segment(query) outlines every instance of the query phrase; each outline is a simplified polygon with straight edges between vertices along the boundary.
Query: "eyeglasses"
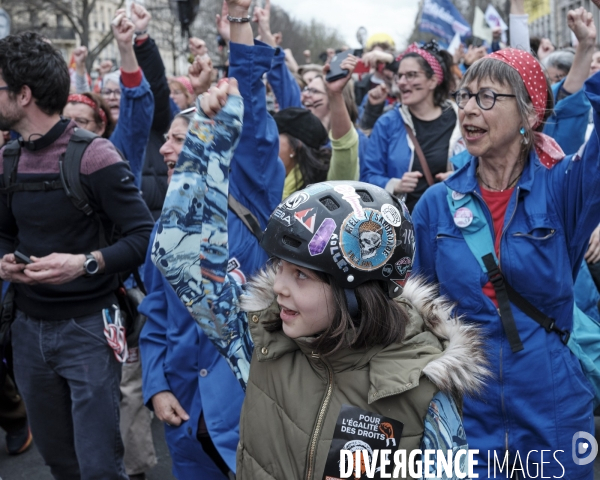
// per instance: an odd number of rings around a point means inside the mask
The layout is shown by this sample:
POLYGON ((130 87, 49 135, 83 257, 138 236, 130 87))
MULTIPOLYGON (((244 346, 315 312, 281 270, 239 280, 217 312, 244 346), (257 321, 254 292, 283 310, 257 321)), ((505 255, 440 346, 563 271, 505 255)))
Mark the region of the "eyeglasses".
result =
POLYGON ((0 86, 0 91, 4 90, 8 90, 9 88, 9 86, 2 86, 1 88, 0 86))
POLYGON ((313 88, 306 86, 308 87, 304 87, 303 91, 304 93, 313 94, 324 94, 326 93, 313 88))
POLYGON ((398 73, 395 77, 395 78, 397 82, 401 80, 404 75, 406 77, 406 81, 410 82, 415 80, 417 78, 422 74, 424 74, 424 72, 420 71, 407 71, 409 72, 402 73, 398 73))
POLYGON ((516 98, 516 95, 508 94, 499 94, 489 89, 485 88, 476 93, 473 93, 466 89, 462 89, 457 91, 452 94, 459 108, 464 109, 471 97, 475 96, 477 104, 482 110, 489 110, 493 108, 498 97, 511 97, 516 98))
POLYGON ((121 95, 121 90, 119 89, 112 90, 110 89, 102 89, 101 92, 102 95, 108 97, 109 97, 114 94, 116 97, 120 97, 121 95))
POLYGON ((64 116, 65 119, 72 120, 80 127, 85 129, 89 123, 93 122, 93 120, 82 118, 77 117, 73 118, 64 116))

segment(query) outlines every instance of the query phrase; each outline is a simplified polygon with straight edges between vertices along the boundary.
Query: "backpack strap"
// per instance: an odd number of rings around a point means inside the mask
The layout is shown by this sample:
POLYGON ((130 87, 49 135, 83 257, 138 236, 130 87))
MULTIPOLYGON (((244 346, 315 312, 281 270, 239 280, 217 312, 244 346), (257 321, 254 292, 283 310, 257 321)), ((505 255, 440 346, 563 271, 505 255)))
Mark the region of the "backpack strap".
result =
POLYGON ((468 246, 480 265, 483 271, 487 273, 496 293, 502 324, 513 354, 524 349, 516 325, 510 304, 507 288, 508 284, 499 268, 492 237, 486 218, 479 203, 475 201, 470 193, 464 194, 454 191, 447 187, 447 199, 450 211, 468 246))
POLYGON ((228 205, 231 210, 237 215, 258 240, 260 242, 263 236, 263 232, 259 222, 257 218, 244 206, 238 201, 230 194, 228 196, 228 205))
POLYGON ((82 211, 88 216, 94 215, 94 211, 90 205, 89 200, 82 186, 80 177, 81 163, 84 152, 92 141, 99 136, 81 128, 75 128, 74 132, 68 144, 64 155, 59 161, 60 178, 66 194, 72 202, 76 208, 82 211))
POLYGON ((16 183, 16 178, 21 148, 17 139, 13 139, 7 144, 3 152, 3 166, 4 188, 2 192, 8 194, 7 205, 10 210, 11 194, 10 187, 16 183))

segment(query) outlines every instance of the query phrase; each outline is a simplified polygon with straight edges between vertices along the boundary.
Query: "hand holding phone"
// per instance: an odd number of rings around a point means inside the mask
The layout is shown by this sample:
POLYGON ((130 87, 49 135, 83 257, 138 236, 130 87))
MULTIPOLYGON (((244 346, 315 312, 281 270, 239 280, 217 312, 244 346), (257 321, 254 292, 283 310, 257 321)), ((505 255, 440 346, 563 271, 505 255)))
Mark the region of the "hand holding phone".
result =
POLYGON ((31 264, 32 262, 29 256, 26 255, 18 251, 15 251, 14 254, 16 262, 22 264, 31 264))
POLYGON ((349 70, 341 68, 341 64, 348 56, 352 54, 353 50, 347 50, 333 56, 329 65, 330 69, 325 78, 327 82, 333 82, 347 76, 349 72, 349 70))

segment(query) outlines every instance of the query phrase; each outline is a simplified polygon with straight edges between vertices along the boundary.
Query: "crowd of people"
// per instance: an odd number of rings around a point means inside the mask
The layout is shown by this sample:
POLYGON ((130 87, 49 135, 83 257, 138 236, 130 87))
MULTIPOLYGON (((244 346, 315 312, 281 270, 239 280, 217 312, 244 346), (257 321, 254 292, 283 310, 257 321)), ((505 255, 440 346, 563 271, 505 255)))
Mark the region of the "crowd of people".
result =
MULTIPOLYGON (((549 40, 530 37, 522 0, 511 0, 509 44, 502 44, 499 29, 489 45, 446 51, 433 41, 398 50, 389 34, 373 34, 359 53, 340 45, 327 51, 321 64, 313 64, 308 50, 300 66, 280 35, 270 31, 270 2, 250 10, 251 0, 225 0, 216 26, 229 51, 225 78, 212 66, 210 47, 202 39, 189 38, 190 62, 188 74, 169 78, 153 38, 150 12, 138 4, 116 11, 112 27, 120 56, 120 69, 103 62, 93 83, 86 68, 87 48, 76 48, 72 75, 60 52, 35 32, 23 33, 0 39, 0 141, 4 142, 0 167, 0 276, 4 283, 0 325, 0 421, 9 454, 23 453, 34 442, 55 479, 142 479, 157 462, 150 426, 153 414, 162 423, 176 479, 311 479, 340 477, 340 450, 362 451, 366 462, 372 460, 377 438, 339 427, 360 421, 376 422, 385 446, 411 453, 435 449, 437 457, 475 449, 473 472, 486 479, 496 459, 509 467, 503 478, 593 478, 593 463, 577 460, 574 434, 594 435, 594 410, 600 400, 600 189, 600 53, 593 15, 582 7, 568 12, 566 21, 577 43, 558 50, 549 40)), ((366 478, 365 462, 353 478, 366 478)), ((436 459, 419 476, 435 472, 436 459)))

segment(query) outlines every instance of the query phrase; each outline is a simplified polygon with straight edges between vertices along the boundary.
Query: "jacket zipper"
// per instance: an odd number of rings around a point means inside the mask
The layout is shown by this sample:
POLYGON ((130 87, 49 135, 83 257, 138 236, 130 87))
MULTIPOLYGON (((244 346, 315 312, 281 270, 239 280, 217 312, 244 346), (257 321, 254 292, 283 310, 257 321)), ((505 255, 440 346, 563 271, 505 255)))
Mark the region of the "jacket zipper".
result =
MULTIPOLYGON (((505 433, 505 451, 509 453, 509 434, 507 426, 507 415, 505 406, 504 391, 503 368, 503 343, 501 339, 499 358, 499 377, 501 392, 501 407, 503 418, 505 433)), ((504 235, 514 216, 518 206, 520 187, 517 187, 517 194, 515 206, 511 215, 507 223, 505 224, 501 234, 500 243, 500 247, 504 235)), ((482 204, 487 208, 491 218, 491 213, 482 197, 475 191, 473 193, 480 199, 482 204)), ((494 225, 492 221, 492 226, 493 240, 495 237, 494 225)), ((498 255, 499 269, 501 262, 500 251, 498 255)))
POLYGON ((311 436, 309 454, 309 460, 306 478, 306 480, 311 480, 313 474, 315 457, 318 438, 320 435, 326 412, 327 411, 333 390, 333 373, 327 362, 325 360, 321 359, 319 355, 312 354, 313 358, 319 358, 327 370, 328 379, 327 384, 326 393, 321 405, 317 419, 317 423, 311 436))

